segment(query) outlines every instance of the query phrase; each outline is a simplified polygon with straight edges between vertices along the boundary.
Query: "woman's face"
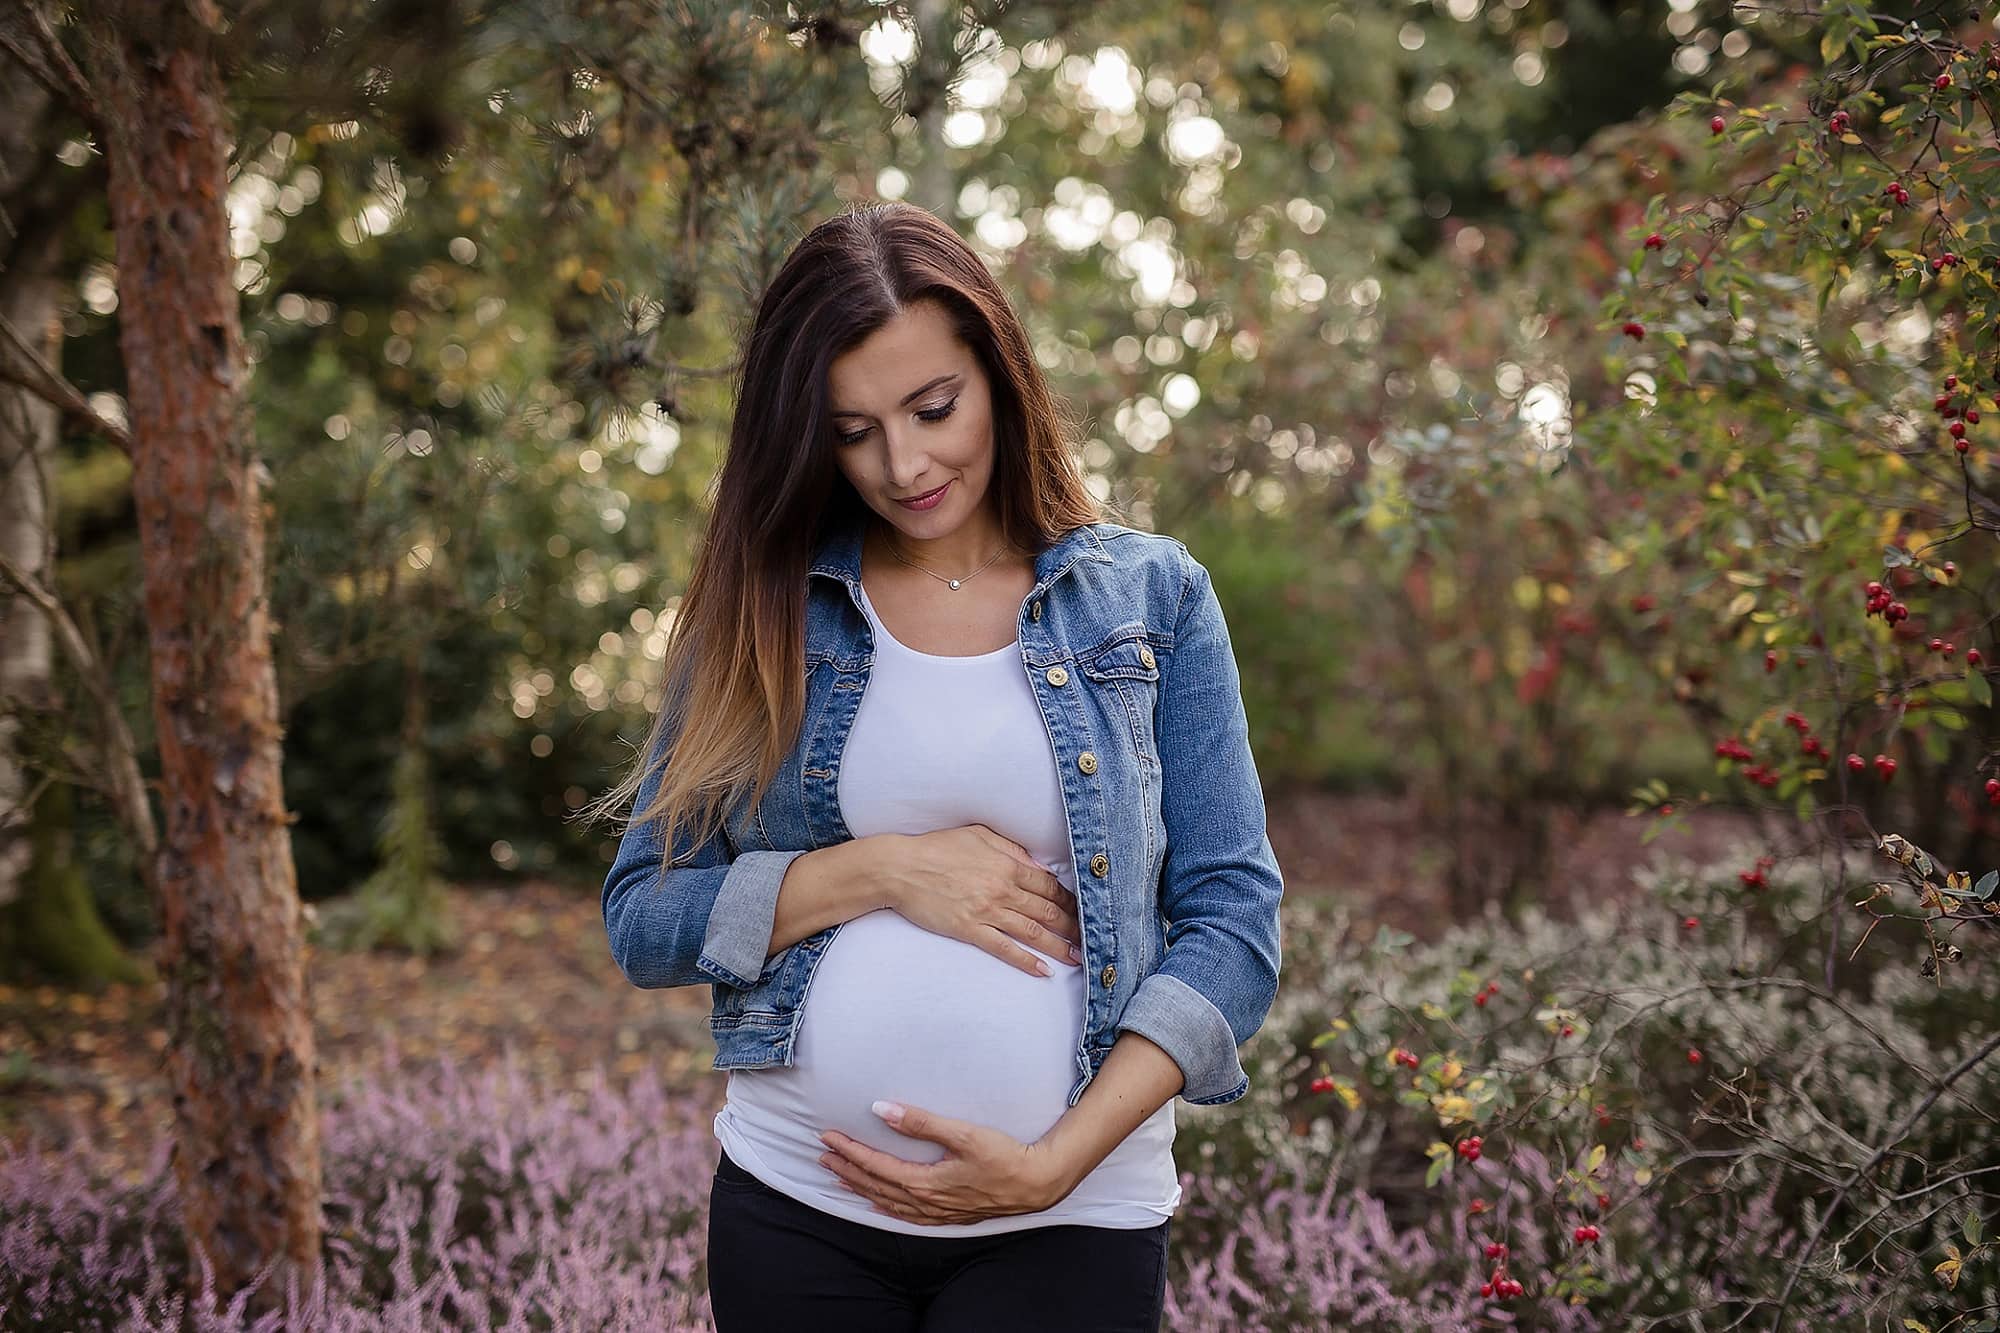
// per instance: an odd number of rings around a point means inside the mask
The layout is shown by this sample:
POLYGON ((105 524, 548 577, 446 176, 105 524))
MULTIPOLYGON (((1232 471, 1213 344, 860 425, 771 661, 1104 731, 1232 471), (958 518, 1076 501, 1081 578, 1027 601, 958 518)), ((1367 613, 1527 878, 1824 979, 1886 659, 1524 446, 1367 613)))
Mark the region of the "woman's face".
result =
POLYGON ((881 517, 913 540, 933 540, 956 529, 983 504, 992 473, 995 448, 988 382, 973 351, 957 337, 944 310, 933 301, 915 303, 829 365, 829 385, 837 464, 863 501, 881 517), (945 490, 928 508, 914 508, 901 502, 941 488, 945 490))

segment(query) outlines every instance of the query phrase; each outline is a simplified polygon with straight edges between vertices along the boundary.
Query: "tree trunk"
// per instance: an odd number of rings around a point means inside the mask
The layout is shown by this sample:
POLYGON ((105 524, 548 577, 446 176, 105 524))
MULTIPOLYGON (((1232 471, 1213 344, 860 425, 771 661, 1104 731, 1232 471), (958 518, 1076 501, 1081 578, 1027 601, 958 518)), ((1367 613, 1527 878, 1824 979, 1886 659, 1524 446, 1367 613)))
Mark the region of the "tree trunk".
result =
MULTIPOLYGON (((50 978, 77 985, 144 980, 147 972, 108 931, 69 851, 72 794, 35 779, 21 739, 27 721, 43 714, 58 729, 63 702, 53 684, 55 630, 48 613, 8 578, 0 577, 0 947, 0 972, 15 980, 50 978)), ((61 243, 92 173, 60 164, 53 151, 61 128, 54 99, 40 83, 22 77, 0 84, 0 206, 8 225, 0 231, 0 314, 9 338, 0 360, 18 364, 17 338, 48 367, 60 369, 61 243)), ((0 553, 8 567, 52 594, 56 593, 54 479, 59 422, 57 409, 42 394, 0 381, 0 553)), ((121 814, 135 808, 146 816, 132 832, 135 847, 151 848, 150 815, 132 763, 129 731, 102 727, 101 709, 91 709, 114 790, 125 776, 121 814)), ((88 669, 72 659, 78 678, 88 669)))
POLYGON ((314 1043, 305 975, 302 921, 281 787, 281 741, 264 576, 264 467, 255 455, 245 403, 247 374, 226 208, 231 131, 215 49, 221 20, 209 0, 160 5, 133 0, 101 6, 86 25, 88 74, 107 160, 142 561, 164 818, 158 863, 162 971, 167 980, 168 1076, 174 1094, 177 1174, 189 1240, 213 1265, 219 1290, 236 1291, 267 1261, 275 1266, 255 1305, 273 1307, 292 1274, 307 1286, 317 1274, 321 1221, 314 1043))
MULTIPOLYGON (((57 700, 52 681, 53 635, 43 612, 8 579, 0 576, 0 912, 27 894, 32 853, 30 775, 18 749, 25 718, 54 709, 57 700)), ((11 383, 0 381, 0 551, 14 568, 46 585, 53 582, 51 486, 58 419, 53 405, 11 383)), ((57 284, 53 273, 60 233, 46 227, 34 233, 9 229, 0 235, 0 318, 44 353, 56 340, 57 284)), ((0 205, 11 223, 35 189, 34 166, 47 156, 38 140, 47 129, 52 101, 41 86, 23 77, 0 83, 0 205)))

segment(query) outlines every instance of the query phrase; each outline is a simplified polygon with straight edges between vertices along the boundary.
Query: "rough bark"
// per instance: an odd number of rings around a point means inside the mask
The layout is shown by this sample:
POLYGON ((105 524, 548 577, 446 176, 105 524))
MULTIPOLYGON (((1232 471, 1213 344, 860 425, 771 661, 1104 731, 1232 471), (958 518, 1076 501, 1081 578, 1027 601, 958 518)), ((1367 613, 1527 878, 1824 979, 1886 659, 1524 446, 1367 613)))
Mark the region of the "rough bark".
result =
POLYGON ((87 75, 106 154, 128 398, 163 816, 157 875, 169 1033, 166 1063, 174 1104, 175 1164, 189 1240, 215 1267, 219 1288, 236 1290, 268 1262, 276 1266, 257 1304, 267 1307, 292 1272, 309 1285, 319 1258, 321 1177, 314 1086, 315 1061, 301 915, 281 786, 281 738, 264 573, 265 469, 256 456, 245 402, 247 374, 225 203, 231 134, 216 50, 220 20, 208 0, 166 4, 95 4, 85 22, 87 75))

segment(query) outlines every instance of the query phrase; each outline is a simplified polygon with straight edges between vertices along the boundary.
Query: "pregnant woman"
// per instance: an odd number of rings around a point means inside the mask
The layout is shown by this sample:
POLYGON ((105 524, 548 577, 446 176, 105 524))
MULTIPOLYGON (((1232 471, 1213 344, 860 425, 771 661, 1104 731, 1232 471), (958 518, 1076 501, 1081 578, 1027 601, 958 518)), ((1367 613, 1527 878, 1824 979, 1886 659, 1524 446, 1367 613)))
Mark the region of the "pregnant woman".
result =
POLYGON ((944 222, 912 204, 876 204, 834 216, 801 239, 766 289, 743 347, 732 430, 702 550, 665 627, 663 697, 643 761, 599 806, 633 810, 604 885, 604 918, 617 964, 637 986, 712 985, 716 1068, 729 1071, 709 1217, 707 1283, 719 1333, 783 1330, 1158 1330, 1172 1217, 1180 1201, 1173 1100, 1223 1105, 1248 1091, 1237 1048, 1265 1019, 1279 979, 1280 873, 1270 846, 1229 636, 1207 572, 1179 540, 1106 520, 1076 464, 1072 429, 1042 377, 1036 348, 981 259, 944 222))

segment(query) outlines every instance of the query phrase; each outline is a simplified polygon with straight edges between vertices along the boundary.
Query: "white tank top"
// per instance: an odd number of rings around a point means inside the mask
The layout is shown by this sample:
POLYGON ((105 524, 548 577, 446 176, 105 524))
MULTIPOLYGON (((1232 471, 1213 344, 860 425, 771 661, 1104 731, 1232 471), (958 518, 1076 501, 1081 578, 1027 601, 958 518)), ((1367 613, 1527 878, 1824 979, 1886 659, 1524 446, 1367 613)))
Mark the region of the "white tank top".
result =
MULTIPOLYGON (((731 1158, 772 1188, 830 1214, 909 1235, 971 1236, 1060 1223, 1148 1228, 1173 1215, 1183 1196, 1171 1149, 1176 1131, 1172 1097, 1122 1141, 1071 1193, 1048 1210, 930 1226, 880 1213, 819 1162, 821 1130, 830 1129, 912 1162, 937 1162, 947 1151, 937 1142, 899 1134, 869 1109, 875 1099, 891 1100, 994 1127, 1026 1143, 1037 1139, 1065 1113, 1083 1021, 1084 981, 1080 966, 1045 954, 1053 974, 1035 977, 968 943, 922 929, 884 908, 844 922, 819 961, 806 992, 791 1065, 732 1070, 714 1132, 731 1158)), ((1074 892, 1074 871, 1053 749, 1016 642, 984 654, 944 657, 918 652, 892 638, 863 593, 862 601, 877 640, 873 664, 840 764, 837 791, 843 818, 856 839, 880 833, 920 834, 975 821, 1020 844, 1074 892)))

